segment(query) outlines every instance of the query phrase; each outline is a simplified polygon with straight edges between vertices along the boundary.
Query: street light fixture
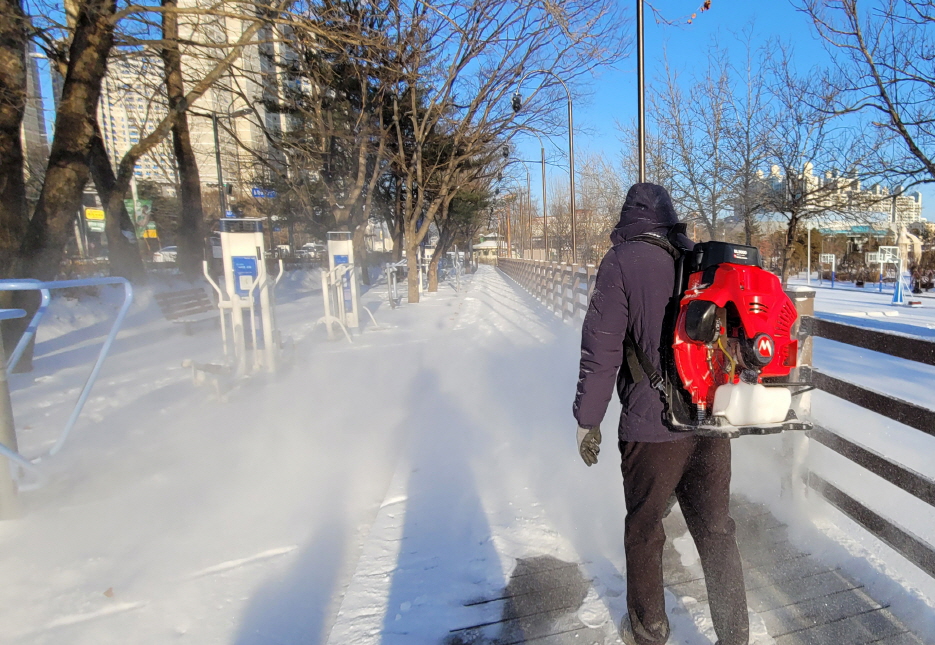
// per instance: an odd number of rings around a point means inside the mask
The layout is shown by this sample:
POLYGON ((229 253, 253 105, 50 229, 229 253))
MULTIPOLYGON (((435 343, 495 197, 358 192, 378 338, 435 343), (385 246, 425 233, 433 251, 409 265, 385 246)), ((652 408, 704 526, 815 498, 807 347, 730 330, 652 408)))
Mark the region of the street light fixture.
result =
POLYGON ((552 71, 543 69, 537 69, 526 73, 520 80, 511 102, 512 108, 517 114, 522 107, 522 97, 520 91, 523 81, 532 74, 546 74, 557 80, 563 88, 566 94, 568 106, 569 157, 570 200, 571 212, 572 256, 572 264, 577 260, 576 218, 574 168, 573 110, 572 100, 570 92, 564 81, 552 71))

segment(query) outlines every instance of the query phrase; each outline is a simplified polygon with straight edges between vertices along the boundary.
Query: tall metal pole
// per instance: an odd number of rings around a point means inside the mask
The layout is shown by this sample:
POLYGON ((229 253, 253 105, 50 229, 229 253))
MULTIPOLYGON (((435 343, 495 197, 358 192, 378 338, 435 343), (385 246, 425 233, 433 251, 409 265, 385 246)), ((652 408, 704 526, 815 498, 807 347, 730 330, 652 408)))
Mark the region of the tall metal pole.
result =
POLYGON ((226 217, 227 208, 225 188, 223 182, 219 137, 218 115, 213 112, 211 116, 212 120, 215 149, 215 155, 217 175, 220 213, 221 218, 226 217))
POLYGON ((575 264, 577 260, 576 217, 575 182, 574 181, 574 150, 573 127, 573 110, 571 97, 569 92, 568 97, 569 142, 570 172, 570 195, 571 217, 572 253, 572 264, 575 264))
POLYGON ((637 39, 638 109, 638 127, 639 183, 646 182, 645 135, 644 83, 644 46, 643 23, 643 0, 637 0, 637 39))
MULTIPOLYGON (((531 221, 531 217, 532 213, 531 208, 531 200, 530 177, 529 169, 526 166, 526 176, 527 180, 526 193, 526 226, 525 230, 530 249, 532 248, 531 221)), ((524 260, 525 258, 525 252, 524 254, 524 260)))
MULTIPOLYGON (((16 452, 18 449, 8 383, 6 373, 6 356, 1 344, 0 347, 0 442, 7 448, 16 452)), ((13 480, 14 465, 5 457, 0 455, 0 519, 13 519, 20 516, 20 510, 16 494, 16 486, 13 480)))
POLYGON ((508 203, 508 207, 506 225, 507 249, 507 257, 512 259, 512 240, 511 236, 512 230, 513 204, 514 199, 508 203))
POLYGON ((807 284, 810 285, 811 283, 811 260, 810 262, 811 254, 811 233, 812 227, 810 226, 808 227, 807 248, 807 284))
POLYGON ((519 89, 526 78, 533 74, 546 74, 551 76, 560 83, 566 93, 568 104, 569 159, 570 163, 569 169, 570 185, 570 191, 572 251, 572 264, 575 260, 577 247, 576 232, 576 215, 574 173, 573 107, 571 94, 565 82, 555 73, 546 69, 536 69, 528 72, 519 80, 517 91, 513 98, 513 111, 519 111, 521 104, 519 89))
POLYGON ((543 220, 544 249, 545 261, 549 261, 548 228, 548 216, 546 192, 546 171, 544 147, 542 147, 540 142, 542 174, 542 198, 543 220))

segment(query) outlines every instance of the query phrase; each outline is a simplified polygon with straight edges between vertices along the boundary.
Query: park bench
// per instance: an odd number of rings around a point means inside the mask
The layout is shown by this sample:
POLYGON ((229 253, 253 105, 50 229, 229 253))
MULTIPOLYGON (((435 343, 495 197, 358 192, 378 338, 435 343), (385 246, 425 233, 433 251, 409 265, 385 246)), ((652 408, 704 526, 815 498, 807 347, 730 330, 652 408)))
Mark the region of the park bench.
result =
POLYGON ((194 288, 185 290, 165 292, 156 294, 155 299, 163 315, 169 322, 183 324, 187 335, 192 335, 192 324, 206 320, 217 319, 217 307, 202 288, 194 288))

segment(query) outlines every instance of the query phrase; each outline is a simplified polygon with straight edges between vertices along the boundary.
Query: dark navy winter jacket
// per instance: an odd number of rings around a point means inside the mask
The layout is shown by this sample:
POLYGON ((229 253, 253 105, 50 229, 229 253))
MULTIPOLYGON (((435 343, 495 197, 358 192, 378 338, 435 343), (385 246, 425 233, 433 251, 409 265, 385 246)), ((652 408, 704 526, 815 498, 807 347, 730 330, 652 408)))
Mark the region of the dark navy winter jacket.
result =
MULTIPOLYGON (((643 241, 631 241, 634 236, 650 233, 665 237, 678 220, 669 195, 661 186, 644 183, 632 186, 628 192, 619 222, 611 234, 614 245, 602 260, 583 326, 579 377, 573 411, 580 427, 591 428, 601 423, 616 385, 618 371, 624 361, 623 343, 627 333, 643 350, 660 372, 659 348, 663 342, 662 333, 665 310, 673 295, 675 276, 675 260, 665 249, 643 241)), ((624 365, 619 394, 623 405, 618 430, 620 440, 654 442, 673 440, 684 436, 668 430, 663 422, 663 404, 659 392, 652 388, 647 377, 635 384, 624 365)), ((690 249, 692 243, 682 235, 680 243, 690 249)))

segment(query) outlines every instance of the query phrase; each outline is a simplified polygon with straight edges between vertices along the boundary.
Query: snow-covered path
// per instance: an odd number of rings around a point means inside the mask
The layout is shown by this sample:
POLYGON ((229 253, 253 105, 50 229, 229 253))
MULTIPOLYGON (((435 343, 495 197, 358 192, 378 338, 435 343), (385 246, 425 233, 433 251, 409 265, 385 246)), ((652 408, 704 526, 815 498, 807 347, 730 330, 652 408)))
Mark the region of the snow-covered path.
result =
MULTIPOLYGON (((252 645, 272 643, 441 643, 451 629, 499 620, 502 607, 495 603, 464 607, 471 600, 493 597, 505 587, 518 560, 545 556, 579 564, 593 587, 577 616, 607 643, 617 642, 614 626, 624 612, 623 498, 615 447, 609 437, 599 464, 588 470, 576 454, 570 409, 577 373, 579 330, 558 320, 504 275, 484 265, 459 294, 447 285, 418 304, 390 310, 379 286, 363 297, 385 329, 368 329, 352 343, 327 341, 320 325, 321 301, 314 278, 287 283, 277 314, 284 333, 297 340, 294 365, 275 377, 253 377, 219 401, 210 388, 195 388, 181 360, 218 360, 218 331, 208 326, 189 338, 152 315, 145 299, 134 311, 69 446, 47 465, 52 483, 24 496, 25 518, 0 524, 0 643, 106 644, 183 642, 252 645)), ((39 346, 36 373, 12 380, 22 451, 33 455, 50 444, 85 369, 86 337, 64 330, 39 346)), ((672 595, 673 644, 708 645, 714 638, 702 603, 686 609, 672 595)), ((763 482, 765 470, 753 459, 738 464, 737 479, 766 496, 776 484, 763 482)), ((772 642, 755 613, 753 629, 761 645, 772 642)), ((672 535, 685 561, 693 559, 684 535, 672 535)))

